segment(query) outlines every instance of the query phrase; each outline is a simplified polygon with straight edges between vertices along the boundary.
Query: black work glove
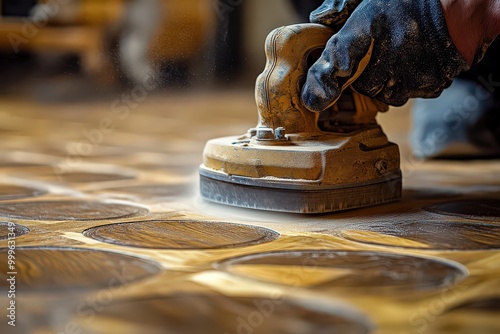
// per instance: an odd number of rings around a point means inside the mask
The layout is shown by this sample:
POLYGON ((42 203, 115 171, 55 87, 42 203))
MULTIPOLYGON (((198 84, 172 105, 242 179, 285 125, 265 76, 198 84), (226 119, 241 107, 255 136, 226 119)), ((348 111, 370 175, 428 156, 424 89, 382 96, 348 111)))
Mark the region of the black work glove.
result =
POLYGON ((359 92, 388 104, 397 106, 405 104, 409 98, 420 97, 438 97, 443 89, 449 86, 453 78, 469 66, 456 49, 449 35, 439 0, 326 0, 318 9, 311 13, 311 22, 330 26, 338 31, 329 41, 320 58, 309 70, 302 94, 303 103, 312 111, 321 111, 332 105, 345 87, 353 82, 352 87, 359 92))

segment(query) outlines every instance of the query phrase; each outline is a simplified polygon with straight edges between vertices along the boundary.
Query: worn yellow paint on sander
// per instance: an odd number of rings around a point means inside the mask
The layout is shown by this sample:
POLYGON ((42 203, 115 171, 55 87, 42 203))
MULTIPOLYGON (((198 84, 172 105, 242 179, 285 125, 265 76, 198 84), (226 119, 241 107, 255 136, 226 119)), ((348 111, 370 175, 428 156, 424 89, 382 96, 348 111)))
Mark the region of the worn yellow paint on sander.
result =
MULTIPOLYGON (((200 170, 202 196, 208 200, 229 205, 275 211, 310 213, 330 212, 378 204, 398 200, 401 196, 401 178, 399 152, 397 145, 390 143, 375 119, 377 112, 388 110, 386 105, 358 93, 348 87, 352 80, 344 85, 342 97, 321 114, 309 110, 301 103, 300 92, 310 63, 315 52, 322 49, 334 32, 330 28, 316 24, 301 24, 278 28, 271 33, 266 40, 267 63, 264 71, 257 79, 255 93, 258 115, 258 125, 242 135, 211 140, 206 145, 200 170)), ((368 63, 370 56, 369 51, 365 60, 361 63, 353 80, 359 76, 368 63)))

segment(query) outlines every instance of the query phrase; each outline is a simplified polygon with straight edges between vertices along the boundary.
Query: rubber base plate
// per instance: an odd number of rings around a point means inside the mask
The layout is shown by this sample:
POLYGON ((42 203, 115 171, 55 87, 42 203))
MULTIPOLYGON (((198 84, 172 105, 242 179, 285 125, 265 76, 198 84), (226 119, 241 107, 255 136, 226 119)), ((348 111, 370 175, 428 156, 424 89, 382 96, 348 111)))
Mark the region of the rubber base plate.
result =
POLYGON ((397 201, 401 198, 402 188, 401 174, 383 178, 381 182, 330 189, 321 187, 317 190, 312 190, 310 186, 306 189, 287 189, 282 185, 278 187, 271 187, 250 185, 237 182, 230 182, 210 177, 204 172, 200 177, 200 189, 202 197, 210 201, 233 206, 271 211, 301 213, 324 213, 345 210, 397 201))

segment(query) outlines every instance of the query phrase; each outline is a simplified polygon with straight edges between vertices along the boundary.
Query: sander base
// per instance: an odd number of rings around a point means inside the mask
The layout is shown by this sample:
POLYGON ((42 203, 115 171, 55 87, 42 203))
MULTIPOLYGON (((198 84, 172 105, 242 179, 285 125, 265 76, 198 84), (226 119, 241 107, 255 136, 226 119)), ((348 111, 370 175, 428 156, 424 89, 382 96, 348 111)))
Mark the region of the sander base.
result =
POLYGON ((245 208, 283 212, 314 214, 339 211, 399 201, 401 197, 402 182, 400 172, 385 176, 381 181, 363 184, 351 185, 343 187, 329 188, 318 186, 316 190, 311 186, 301 188, 299 184, 292 188, 276 187, 277 183, 268 183, 249 178, 225 175, 225 174, 207 170, 202 167, 200 171, 200 190, 204 199, 217 203, 245 208))
POLYGON ((396 201, 401 198, 402 186, 398 146, 388 141, 379 125, 367 125, 358 130, 345 133, 335 133, 321 132, 309 134, 289 134, 280 139, 259 139, 259 133, 266 129, 259 129, 257 136, 252 128, 247 134, 239 137, 227 137, 210 140, 205 147, 204 162, 200 167, 200 191, 203 198, 213 202, 240 207, 283 212, 306 213, 323 213, 351 209, 396 201))

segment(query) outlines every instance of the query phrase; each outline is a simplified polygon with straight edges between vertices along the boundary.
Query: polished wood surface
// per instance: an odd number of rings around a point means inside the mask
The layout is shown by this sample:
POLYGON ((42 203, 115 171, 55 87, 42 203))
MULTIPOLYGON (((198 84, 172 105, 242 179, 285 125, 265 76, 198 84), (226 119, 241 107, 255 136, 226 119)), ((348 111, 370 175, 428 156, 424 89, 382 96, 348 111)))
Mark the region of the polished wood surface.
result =
POLYGON ((122 95, 111 96, 109 100, 68 104, 42 104, 23 99, 7 98, 0 100, 0 269, 0 307, 4 311, 7 299, 6 267, 9 222, 15 224, 18 321, 15 329, 0 321, 0 333, 280 333, 500 333, 499 309, 500 295, 500 164, 496 161, 418 161, 408 151, 408 109, 393 110, 377 117, 389 138, 400 145, 405 188, 401 202, 325 215, 296 215, 231 208, 205 202, 199 198, 197 169, 205 142, 210 138, 240 134, 255 125, 257 115, 252 90, 210 93, 198 92, 152 95, 116 112, 110 104, 122 95))
POLYGON ((121 333, 200 333, 200 328, 204 328, 203 333, 220 333, 220 329, 224 328, 228 330, 237 329, 233 332, 252 332, 256 328, 263 333, 288 333, 292 334, 313 333, 326 334, 335 332, 358 334, 366 333, 369 329, 367 325, 344 316, 310 308, 293 301, 284 301, 276 305, 267 299, 245 298, 229 298, 219 295, 212 296, 211 295, 174 295, 167 298, 142 300, 119 304, 115 304, 108 308, 96 322, 81 327, 94 333, 110 333, 106 326, 108 322, 120 324, 115 329, 121 333), (192 318, 192 314, 196 314, 196 319, 192 318), (281 321, 272 321, 279 318, 281 321), (122 320, 125 315, 127 320, 122 320))
POLYGON ((21 236, 25 234, 29 233, 29 229, 27 227, 17 224, 10 223, 12 224, 10 224, 6 222, 0 222, 0 240, 4 240, 9 238, 9 233, 12 233, 17 237, 21 236))
POLYGON ((100 226, 84 231, 84 235, 96 240, 126 246, 159 249, 209 249, 243 247, 255 244, 269 242, 278 238, 279 234, 271 230, 253 226, 206 221, 152 221, 136 222, 100 226))
MULTIPOLYGON (((22 273, 16 283, 20 294, 35 291, 47 292, 52 291, 76 290, 107 288, 112 281, 114 288, 123 284, 132 282, 158 273, 162 269, 156 263, 116 253, 68 248, 49 247, 41 248, 28 248, 17 248, 17 270, 22 273), (120 282, 114 277, 119 273, 127 277, 127 282, 120 282)), ((1 261, 1 288, 7 288, 6 273, 10 271, 5 261, 1 261)), ((5 258, 7 253, 4 248, 1 252, 5 258)))
POLYGON ((26 187, 4 184, 0 184, 0 200, 7 200, 31 197, 42 195, 45 191, 26 187))
POLYGON ((16 203, 8 202, 0 204, 0 216, 13 219, 41 220, 56 221, 72 220, 79 221, 87 221, 115 219, 146 214, 148 210, 142 207, 112 203, 97 202, 97 201, 62 200, 60 201, 43 201, 21 202, 16 203))

